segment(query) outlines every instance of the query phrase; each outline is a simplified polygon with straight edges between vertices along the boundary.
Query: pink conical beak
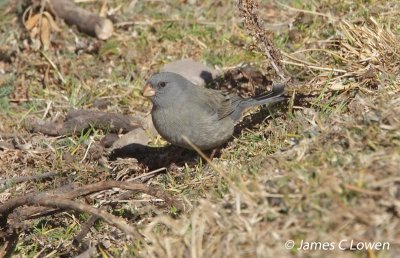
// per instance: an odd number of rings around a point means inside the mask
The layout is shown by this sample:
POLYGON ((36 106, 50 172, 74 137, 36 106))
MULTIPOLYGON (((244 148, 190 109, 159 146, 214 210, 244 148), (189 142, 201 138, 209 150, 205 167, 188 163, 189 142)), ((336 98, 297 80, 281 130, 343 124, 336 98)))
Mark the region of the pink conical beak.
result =
POLYGON ((144 86, 142 94, 144 97, 151 97, 155 95, 155 91, 151 84, 148 83, 144 86))

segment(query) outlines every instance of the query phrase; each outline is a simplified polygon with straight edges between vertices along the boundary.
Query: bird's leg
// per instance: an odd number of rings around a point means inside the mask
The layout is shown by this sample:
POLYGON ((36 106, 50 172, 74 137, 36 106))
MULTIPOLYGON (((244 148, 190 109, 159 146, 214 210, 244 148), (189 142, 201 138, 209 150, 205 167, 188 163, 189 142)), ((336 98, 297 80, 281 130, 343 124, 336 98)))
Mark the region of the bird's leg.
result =
POLYGON ((212 150, 210 156, 209 155, 209 160, 212 160, 216 155, 219 150, 219 149, 216 148, 212 150))

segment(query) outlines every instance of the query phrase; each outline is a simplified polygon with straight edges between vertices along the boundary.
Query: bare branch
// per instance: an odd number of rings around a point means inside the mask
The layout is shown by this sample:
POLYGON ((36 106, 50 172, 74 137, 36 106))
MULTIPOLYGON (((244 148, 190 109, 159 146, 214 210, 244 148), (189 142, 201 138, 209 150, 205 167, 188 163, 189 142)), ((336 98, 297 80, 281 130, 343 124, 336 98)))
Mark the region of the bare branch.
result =
POLYGON ((238 7, 241 15, 244 19, 244 23, 248 34, 253 37, 258 44, 260 49, 264 49, 263 55, 266 55, 275 71, 280 78, 285 82, 289 81, 282 69, 281 56, 280 51, 275 47, 273 43, 268 37, 264 29, 263 24, 263 20, 259 16, 257 11, 258 9, 258 5, 257 1, 251 0, 238 0, 238 7))
POLYGON ((96 216, 100 217, 108 223, 118 228, 123 231, 126 235, 131 236, 139 237, 140 235, 135 228, 129 225, 123 220, 109 213, 102 209, 97 209, 89 205, 76 201, 69 200, 67 199, 49 195, 41 195, 30 196, 25 200, 25 204, 30 205, 38 205, 56 208, 63 209, 72 210, 89 213, 96 216))
MULTIPOLYGON (((87 212, 103 218, 107 222, 116 226, 125 232, 131 234, 133 231, 125 226, 121 221, 116 221, 111 217, 105 215, 106 211, 98 211, 93 207, 70 200, 78 197, 113 188, 117 188, 145 193, 164 200, 168 205, 176 207, 178 209, 184 209, 183 205, 169 197, 166 193, 159 189, 149 187, 143 184, 129 182, 115 181, 106 181, 89 185, 81 186, 77 189, 73 189, 68 192, 60 193, 54 192, 54 190, 34 195, 30 194, 9 200, 0 207, 0 227, 5 228, 7 225, 7 219, 9 214, 18 207, 26 205, 38 205, 60 209, 70 209, 87 212)), ((25 218, 33 215, 37 216, 39 214, 33 213, 31 209, 31 214, 25 214, 25 218)), ((42 215, 49 212, 47 208, 47 210, 42 211, 42 215)), ((57 210, 51 210, 50 212, 55 213, 57 210)), ((34 213, 38 210, 33 209, 34 213)))

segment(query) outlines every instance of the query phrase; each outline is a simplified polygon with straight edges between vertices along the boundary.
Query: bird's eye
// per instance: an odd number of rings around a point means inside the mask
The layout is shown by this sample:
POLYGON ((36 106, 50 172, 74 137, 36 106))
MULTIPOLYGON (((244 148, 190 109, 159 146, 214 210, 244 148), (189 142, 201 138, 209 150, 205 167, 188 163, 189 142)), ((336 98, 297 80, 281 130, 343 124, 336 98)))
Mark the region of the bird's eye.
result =
POLYGON ((159 82, 159 86, 162 88, 166 86, 166 83, 164 82, 159 82))

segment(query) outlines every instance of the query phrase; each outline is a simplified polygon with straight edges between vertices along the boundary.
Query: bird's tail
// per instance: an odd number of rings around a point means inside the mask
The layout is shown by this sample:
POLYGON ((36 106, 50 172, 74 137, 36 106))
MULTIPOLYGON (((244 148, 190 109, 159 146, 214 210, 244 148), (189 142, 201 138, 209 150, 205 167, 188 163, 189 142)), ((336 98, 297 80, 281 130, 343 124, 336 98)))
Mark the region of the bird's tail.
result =
POLYGON ((241 117, 241 113, 247 108, 254 106, 256 106, 275 103, 281 101, 285 99, 284 97, 280 97, 282 96, 284 92, 285 84, 281 83, 277 83, 279 84, 274 84, 272 89, 270 92, 258 96, 245 99, 242 100, 238 106, 235 112, 231 116, 235 121, 239 119, 241 117))
POLYGON ((280 96, 283 95, 285 86, 285 84, 281 83, 277 84, 274 84, 273 87, 270 92, 254 97, 245 99, 246 100, 242 101, 242 105, 244 105, 244 108, 254 106, 262 105, 270 103, 274 103, 278 101, 280 101, 284 99, 284 98, 280 96))

